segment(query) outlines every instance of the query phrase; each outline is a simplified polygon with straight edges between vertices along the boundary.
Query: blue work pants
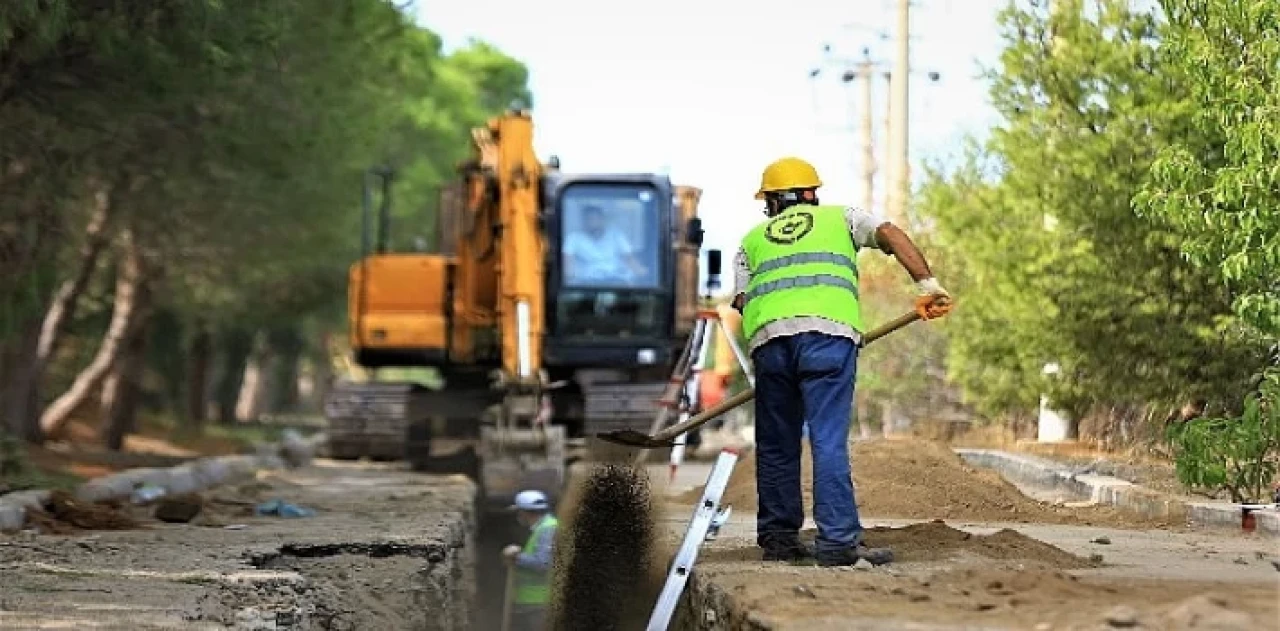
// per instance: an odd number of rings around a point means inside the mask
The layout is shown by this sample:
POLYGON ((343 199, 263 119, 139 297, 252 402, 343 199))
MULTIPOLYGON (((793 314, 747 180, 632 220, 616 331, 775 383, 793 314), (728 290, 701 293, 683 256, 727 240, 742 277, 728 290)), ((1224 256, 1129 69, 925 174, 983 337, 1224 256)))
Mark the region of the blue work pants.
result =
POLYGON ((806 423, 813 460, 813 516, 818 528, 817 548, 821 551, 844 549, 859 543, 862 531, 852 483, 848 443, 858 348, 852 339, 809 332, 770 340, 752 353, 756 374, 755 422, 758 501, 757 534, 762 546, 770 537, 796 537, 805 520, 801 486, 801 441, 806 423))

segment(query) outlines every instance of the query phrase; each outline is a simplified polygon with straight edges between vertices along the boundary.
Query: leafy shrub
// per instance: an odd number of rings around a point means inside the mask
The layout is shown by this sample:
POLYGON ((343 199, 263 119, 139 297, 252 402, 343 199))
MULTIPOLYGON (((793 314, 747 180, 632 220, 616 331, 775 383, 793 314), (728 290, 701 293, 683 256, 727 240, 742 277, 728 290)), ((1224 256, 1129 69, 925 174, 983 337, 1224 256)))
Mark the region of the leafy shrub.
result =
POLYGON ((1170 429, 1170 438, 1174 451, 1177 477, 1185 485, 1199 491, 1227 491, 1235 503, 1264 502, 1266 491, 1280 470, 1280 388, 1268 382, 1258 395, 1251 395, 1246 399, 1242 415, 1235 417, 1206 417, 1194 419, 1170 429))

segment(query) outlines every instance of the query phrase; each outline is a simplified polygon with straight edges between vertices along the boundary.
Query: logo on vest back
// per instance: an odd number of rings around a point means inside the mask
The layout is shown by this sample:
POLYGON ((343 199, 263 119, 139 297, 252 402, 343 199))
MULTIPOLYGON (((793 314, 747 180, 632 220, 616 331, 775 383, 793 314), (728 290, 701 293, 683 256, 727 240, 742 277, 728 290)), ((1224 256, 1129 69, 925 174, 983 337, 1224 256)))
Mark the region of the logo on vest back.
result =
POLYGON ((807 235, 813 228, 815 221, 813 214, 807 211, 795 211, 778 216, 767 224, 764 230, 764 235, 767 240, 776 244, 792 244, 807 235))

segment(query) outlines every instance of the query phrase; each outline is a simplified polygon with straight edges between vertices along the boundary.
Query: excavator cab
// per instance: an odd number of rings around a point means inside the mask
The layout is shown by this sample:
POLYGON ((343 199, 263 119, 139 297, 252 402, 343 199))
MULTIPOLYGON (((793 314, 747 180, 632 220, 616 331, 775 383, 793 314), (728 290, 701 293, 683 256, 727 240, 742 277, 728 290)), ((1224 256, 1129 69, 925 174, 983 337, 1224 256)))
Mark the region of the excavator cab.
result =
POLYGON ((601 176, 549 178, 544 183, 551 273, 547 274, 548 322, 545 364, 554 367, 601 366, 647 366, 665 362, 671 352, 674 318, 674 267, 671 252, 673 213, 671 184, 662 176, 601 176))
POLYGON ((698 189, 673 185, 667 176, 655 174, 562 174, 558 172, 544 175, 542 208, 547 239, 547 320, 543 362, 553 381, 570 384, 555 396, 558 420, 566 425, 572 438, 645 424, 666 387, 672 365, 682 349, 696 313, 697 257, 704 236, 695 212, 698 189))

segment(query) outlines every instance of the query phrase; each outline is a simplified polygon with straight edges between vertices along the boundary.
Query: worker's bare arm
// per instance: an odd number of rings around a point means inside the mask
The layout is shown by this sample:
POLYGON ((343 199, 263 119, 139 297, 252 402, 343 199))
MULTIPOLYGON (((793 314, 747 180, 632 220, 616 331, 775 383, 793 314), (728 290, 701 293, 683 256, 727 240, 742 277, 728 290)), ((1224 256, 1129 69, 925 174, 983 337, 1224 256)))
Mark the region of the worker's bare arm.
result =
POLYGON ((895 225, 885 222, 876 229, 876 240, 883 251, 894 256, 915 282, 933 277, 933 275, 923 254, 906 233, 895 225))

